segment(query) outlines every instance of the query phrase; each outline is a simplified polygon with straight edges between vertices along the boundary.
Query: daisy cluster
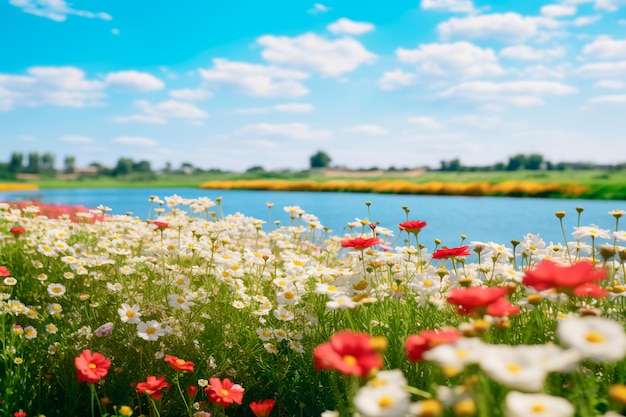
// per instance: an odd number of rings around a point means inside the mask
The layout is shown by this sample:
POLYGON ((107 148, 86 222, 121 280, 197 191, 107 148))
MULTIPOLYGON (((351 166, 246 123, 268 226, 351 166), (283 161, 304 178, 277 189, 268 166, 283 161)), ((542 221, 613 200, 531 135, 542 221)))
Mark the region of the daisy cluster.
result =
MULTIPOLYGON (((117 404, 139 414, 154 407, 126 387, 136 387, 148 375, 164 374, 163 359, 181 353, 195 364, 196 373, 210 378, 237 378, 251 397, 239 399, 237 405, 261 398, 274 398, 280 415, 358 414, 364 417, 392 416, 483 415, 593 416, 621 412, 626 401, 624 316, 626 233, 619 224, 623 211, 612 211, 616 229, 609 231, 593 225, 578 227, 561 242, 544 242, 540 235, 527 235, 509 243, 462 241, 453 247, 436 240, 430 248, 418 239, 426 221, 408 220, 398 225, 382 225, 369 217, 349 223, 341 236, 334 235, 314 216, 295 206, 281 208, 289 217, 287 224, 271 220, 273 203, 267 203, 269 214, 267 222, 238 213, 223 215, 219 199, 174 197, 149 197, 149 218, 110 214, 107 206, 50 217, 40 214, 40 206, 0 204, 0 302, 1 338, 0 411, 6 415, 23 410, 48 416, 79 415, 90 407, 80 385, 66 383, 77 378, 70 364, 84 351, 100 352, 107 360, 106 372, 90 380, 88 365, 78 379, 97 389, 105 412, 117 416, 117 404)), ((160 384, 158 410, 163 417, 195 412, 183 396, 163 394, 160 384)), ((191 372, 178 375, 175 381, 204 389, 206 380, 192 380, 191 372)), ((232 407, 228 413, 245 415, 245 408, 232 407)), ((559 221, 566 213, 556 212, 559 221)))

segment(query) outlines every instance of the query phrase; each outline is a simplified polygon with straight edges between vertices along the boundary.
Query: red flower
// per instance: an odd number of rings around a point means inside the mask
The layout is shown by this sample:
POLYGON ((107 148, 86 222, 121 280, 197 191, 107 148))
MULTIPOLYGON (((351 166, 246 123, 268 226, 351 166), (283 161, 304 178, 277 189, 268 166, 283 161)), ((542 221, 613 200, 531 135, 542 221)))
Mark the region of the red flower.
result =
POLYGON ((467 250, 469 246, 460 246, 462 247, 440 249, 435 251, 432 256, 433 259, 447 259, 462 256, 468 256, 472 254, 467 250))
POLYGON ((562 266, 550 260, 543 260, 533 271, 526 271, 522 282, 526 285, 534 288, 538 291, 541 291, 554 288, 561 292, 578 295, 587 295, 585 294, 576 294, 576 292, 585 293, 585 286, 604 279, 606 276, 606 269, 594 269, 593 263, 588 261, 581 262, 568 266, 562 266))
POLYGON ((163 394, 162 389, 170 386, 170 384, 165 381, 165 376, 156 377, 154 376, 148 376, 146 382, 141 382, 136 385, 137 390, 140 394, 145 393, 149 395, 156 400, 161 400, 163 394))
POLYGON ((75 365, 77 369, 77 379, 82 382, 87 382, 92 384, 97 382, 104 378, 108 373, 109 368, 112 362, 101 354, 96 352, 92 354, 90 350, 84 350, 79 356, 75 358, 75 365))
POLYGON ((425 352, 442 344, 453 343, 462 336, 456 329, 444 329, 442 330, 424 330, 418 335, 409 335, 405 344, 405 350, 407 354, 407 360, 414 362, 421 361, 425 352))
POLYGON ((194 385, 190 385, 187 390, 188 395, 191 400, 193 401, 197 395, 198 391, 198 387, 194 385))
POLYGON ((182 371, 193 372, 195 364, 192 362, 183 360, 175 356, 166 355, 163 362, 169 363, 172 368, 177 371, 182 371))
POLYGON ((271 399, 268 399, 250 403, 250 407, 256 417, 268 417, 275 404, 275 400, 271 399))
POLYGON ((11 276, 11 274, 8 269, 4 266, 0 266, 0 277, 7 277, 11 276))
POLYGON ((22 234, 26 232, 26 229, 22 227, 14 227, 10 228, 9 232, 13 234, 15 238, 17 238, 22 234))
POLYGON ((158 228, 161 230, 164 229, 169 228, 169 224, 166 222, 157 221, 153 221, 152 224, 153 224, 158 228))
POLYGON ((341 241, 341 246, 346 249, 347 247, 357 249, 363 249, 377 245, 381 242, 379 238, 361 238, 357 237, 357 238, 346 239, 341 241))
POLYGON ((380 369, 383 364, 382 356, 372 347, 372 337, 364 333, 354 333, 348 330, 336 334, 331 337, 329 342, 318 346, 314 350, 314 363, 317 370, 327 370, 334 369, 347 375, 356 375, 362 378, 368 376, 371 371, 380 369))
POLYGON ((27 415, 27 413, 22 410, 21 410, 14 412, 13 415, 15 417, 26 417, 27 415))
POLYGON ((205 392, 209 395, 209 401, 212 403, 221 405, 225 408, 234 403, 241 404, 243 398, 244 390, 240 385, 232 383, 229 378, 225 378, 222 382, 219 378, 209 378, 210 385, 205 388, 205 392))
POLYGON ((505 298, 499 298, 488 306, 486 311, 488 315, 500 317, 516 314, 518 314, 521 307, 510 304, 505 298))
POLYGON ((458 306, 458 313, 462 315, 466 315, 474 313, 485 312, 490 305, 502 298, 507 294, 507 288, 499 287, 471 287, 469 288, 459 288, 451 290, 450 294, 447 298, 448 303, 458 306))
POLYGON ((406 230, 409 233, 414 233, 416 234, 420 232, 422 228, 426 227, 427 223, 424 221, 415 220, 411 220, 399 224, 399 228, 402 230, 406 230))

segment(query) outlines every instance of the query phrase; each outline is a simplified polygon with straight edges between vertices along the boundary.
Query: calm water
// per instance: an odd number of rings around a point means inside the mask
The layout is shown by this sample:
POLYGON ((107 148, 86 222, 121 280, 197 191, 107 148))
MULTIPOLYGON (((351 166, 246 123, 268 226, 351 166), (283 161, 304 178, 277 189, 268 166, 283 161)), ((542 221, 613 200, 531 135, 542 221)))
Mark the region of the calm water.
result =
MULTIPOLYGON (((595 224, 605 229, 613 230, 616 220, 607 213, 615 209, 626 209, 626 201, 604 201, 479 197, 392 195, 353 193, 327 193, 221 190, 205 190, 181 188, 166 188, 162 189, 64 189, 1 193, 0 200, 11 201, 26 199, 50 203, 79 204, 89 207, 95 207, 101 204, 111 207, 116 215, 130 211, 141 218, 146 218, 149 207, 148 199, 151 194, 163 197, 176 194, 186 198, 205 196, 210 198, 223 197, 222 205, 225 214, 240 213, 263 220, 268 220, 268 209, 265 202, 273 202, 272 220, 281 220, 282 224, 287 224, 290 220, 283 210, 284 206, 298 205, 307 212, 318 216, 322 224, 332 229, 335 234, 343 234, 347 223, 357 218, 367 218, 367 208, 364 202, 371 201, 371 221, 379 221, 381 225, 397 231, 397 224, 406 219, 402 206, 409 206, 410 218, 427 221, 428 225, 420 235, 420 241, 431 247, 433 239, 438 238, 448 246, 458 246, 461 234, 465 234, 469 241, 492 241, 506 244, 512 239, 522 239, 526 233, 540 233, 546 242, 563 240, 558 220, 553 213, 557 211, 567 211, 564 221, 569 240, 576 222, 576 207, 584 207, 581 225, 595 224)), ((626 228, 626 222, 620 229, 626 228)))

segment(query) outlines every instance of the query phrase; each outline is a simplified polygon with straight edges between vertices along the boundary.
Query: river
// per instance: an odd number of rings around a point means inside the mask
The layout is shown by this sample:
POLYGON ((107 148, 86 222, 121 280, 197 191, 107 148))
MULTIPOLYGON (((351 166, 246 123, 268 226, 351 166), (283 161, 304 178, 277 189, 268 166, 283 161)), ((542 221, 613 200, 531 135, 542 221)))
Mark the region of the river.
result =
MULTIPOLYGON (((484 197, 401 195, 352 193, 279 192, 269 191, 223 190, 204 190, 187 188, 135 189, 49 189, 30 192, 8 192, 0 194, 0 201, 32 200, 36 199, 45 203, 78 204, 88 207, 95 207, 101 204, 111 207, 114 214, 130 212, 144 220, 148 215, 150 194, 161 198, 175 194, 185 198, 209 197, 213 200, 221 196, 224 214, 240 213, 263 220, 268 220, 268 209, 266 202, 273 202, 272 221, 279 219, 283 225, 289 222, 289 216, 284 212, 283 207, 297 205, 307 212, 317 216, 323 225, 332 229, 334 234, 341 235, 346 231, 348 222, 369 217, 366 202, 371 202, 371 220, 396 231, 398 223, 407 219, 402 207, 407 205, 410 210, 409 218, 426 221, 429 225, 420 233, 420 241, 430 247, 435 238, 441 239, 443 245, 456 246, 460 243, 462 234, 467 236, 466 242, 474 241, 508 243, 513 239, 521 240, 528 233, 539 234, 547 242, 563 242, 559 221, 555 215, 555 211, 566 211, 564 225, 569 240, 577 219, 576 207, 584 208, 581 222, 583 226, 595 224, 604 229, 615 230, 615 218, 607 213, 616 209, 626 210, 626 201, 484 197)), ((626 229, 626 224, 621 223, 620 230, 626 229)))

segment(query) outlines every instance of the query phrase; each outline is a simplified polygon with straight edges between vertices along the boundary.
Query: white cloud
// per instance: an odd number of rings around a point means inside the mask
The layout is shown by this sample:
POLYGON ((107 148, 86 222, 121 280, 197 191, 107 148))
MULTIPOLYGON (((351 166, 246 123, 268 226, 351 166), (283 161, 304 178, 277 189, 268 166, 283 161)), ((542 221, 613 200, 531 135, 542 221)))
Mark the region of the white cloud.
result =
POLYGON ((504 70, 498 63, 497 57, 492 49, 483 49, 465 41, 445 44, 436 43, 420 45, 418 49, 410 50, 400 48, 396 50, 396 55, 399 61, 406 63, 419 63, 419 70, 425 74, 445 77, 450 76, 459 76, 465 78, 499 75, 503 74, 504 70))
POLYGON ((127 71, 123 71, 108 73, 104 81, 110 86, 125 89, 145 92, 163 89, 165 85, 160 79, 148 73, 132 70, 127 71))
POLYGON ((93 106, 101 104, 100 100, 105 96, 104 92, 105 84, 99 81, 86 79, 83 71, 74 67, 29 67, 26 75, 16 75, 0 74, 0 110, 10 110, 17 106, 34 107, 48 105, 67 107, 82 107, 93 106))
POLYGON ((340 19, 328 25, 327 28, 331 33, 336 34, 359 35, 372 31, 375 29, 374 25, 368 22, 358 22, 345 18, 340 18, 340 19))
POLYGON ((158 143, 154 140, 146 137, 134 136, 118 136, 111 141, 114 143, 126 145, 133 145, 150 147, 158 145, 156 144, 158 143))
POLYGON ((281 104, 278 104, 271 107, 278 112, 301 113, 308 113, 314 110, 314 105, 307 103, 285 103, 281 104))
POLYGON ((549 29, 553 29, 559 27, 560 23, 552 18, 544 17, 526 17, 516 13, 508 12, 501 14, 491 14, 471 16, 460 18, 452 18, 438 25, 437 27, 439 35, 444 39, 458 38, 473 39, 482 39, 516 43, 525 41, 540 34, 539 30, 544 27, 549 29))
POLYGON ((66 136, 61 136, 60 140, 65 142, 81 144, 87 144, 92 143, 94 142, 93 138, 86 136, 78 136, 68 135, 66 136))
POLYGON ((576 93, 577 89, 571 86, 556 82, 546 81, 532 81, 522 80, 497 83, 483 81, 467 82, 451 88, 441 93, 441 97, 458 98, 486 102, 509 104, 520 106, 544 105, 543 96, 561 96, 576 93))
POLYGON ((329 130, 313 130, 308 124, 294 122, 294 123, 277 124, 267 123, 262 123, 244 126, 236 131, 236 136, 253 137, 266 137, 283 138, 301 140, 320 140, 329 138, 332 134, 329 130))
POLYGON ((415 125, 421 128, 432 130, 438 129, 442 127, 434 118, 425 116, 417 116, 413 117, 408 117, 407 122, 415 125))
POLYGON ((525 45, 516 45, 514 46, 506 47, 500 51, 500 55, 508 58, 521 60, 534 61, 541 61, 556 58, 564 57, 566 53, 565 48, 561 47, 557 47, 552 49, 538 49, 525 45))
POLYGON ((594 8, 596 9, 605 10, 611 12, 617 11, 621 5, 626 5, 626 0, 565 0, 564 3, 567 4, 571 4, 575 5, 589 3, 594 3, 594 8))
POLYGON ((609 36, 598 36, 593 42, 586 45, 583 49, 583 54, 602 59, 626 58, 626 39, 618 40, 614 39, 609 36))
POLYGON ((594 97, 588 101, 591 104, 626 104, 626 95, 603 95, 605 96, 600 96, 594 97))
POLYGON ((226 59, 213 59, 214 69, 200 69, 199 73, 208 84, 220 87, 230 87, 240 93, 252 96, 270 98, 276 98, 280 97, 289 98, 300 97, 308 94, 309 90, 300 81, 309 78, 309 74, 300 71, 271 66, 230 61, 226 59))
POLYGON ((525 78, 540 79, 552 78, 561 79, 565 77, 566 71, 567 66, 562 65, 556 66, 534 65, 535 66, 524 67, 526 68, 512 70, 512 72, 516 73, 525 78))
POLYGON ((164 118, 202 119, 208 116, 207 112, 200 109, 193 104, 189 103, 172 100, 164 101, 156 104, 152 104, 144 100, 139 100, 134 103, 142 110, 145 115, 164 118))
POLYGON ((573 22, 574 26, 580 27, 589 25, 597 22, 602 19, 602 15, 596 15, 583 16, 576 18, 573 22))
POLYGON ((574 71, 577 74, 584 77, 601 78, 619 78, 626 75, 626 61, 620 61, 616 62, 600 62, 583 65, 574 71))
POLYGON ((234 112, 235 114, 246 115, 266 114, 270 112, 272 108, 265 107, 263 108, 243 108, 235 109, 234 112))
POLYGON ((377 81, 379 88, 383 90, 390 91, 396 90, 413 85, 417 82, 418 78, 416 74, 406 72, 400 69, 397 69, 393 71, 385 72, 381 78, 377 81))
POLYGON ((311 14, 326 13, 333 9, 323 4, 319 3, 315 3, 312 8, 307 11, 311 14))
POLYGON ((157 124, 165 124, 168 122, 166 118, 160 117, 141 114, 135 114, 137 115, 125 116, 121 116, 113 117, 112 120, 117 123, 136 123, 157 124))
POLYGON ((347 37, 332 41, 327 40, 313 33, 307 33, 293 38, 282 36, 265 35, 257 39, 257 43, 263 46, 262 57, 267 61, 273 64, 299 68, 317 72, 329 76, 337 76, 354 70, 362 64, 371 63, 376 59, 375 55, 366 50, 361 43, 352 38, 347 37))
POLYGON ((541 6, 541 14, 548 17, 558 17, 571 16, 575 15, 577 11, 577 7, 573 5, 569 4, 553 4, 549 5, 541 6))
POLYGON ((421 5, 422 9, 429 10, 437 10, 453 12, 464 13, 472 13, 476 12, 472 0, 422 0, 421 5))
POLYGON ((619 80, 601 80, 594 83, 593 87, 599 88, 616 89, 614 90, 622 89, 626 88, 626 82, 619 80))
POLYGON ((178 90, 171 90, 169 93, 172 97, 180 100, 199 101, 203 101, 213 96, 210 92, 203 89, 180 89, 178 90))
POLYGON ((362 124, 364 125, 359 125, 347 127, 343 129, 346 133, 360 134, 376 136, 382 136, 388 134, 388 130, 380 126, 372 124, 362 124))
POLYGON ((81 17, 102 19, 103 20, 111 20, 112 18, 109 14, 102 12, 95 13, 89 11, 73 9, 67 4, 65 0, 9 0, 10 5, 21 8, 23 12, 50 19, 54 21, 61 22, 66 20, 68 15, 73 15, 81 17))

